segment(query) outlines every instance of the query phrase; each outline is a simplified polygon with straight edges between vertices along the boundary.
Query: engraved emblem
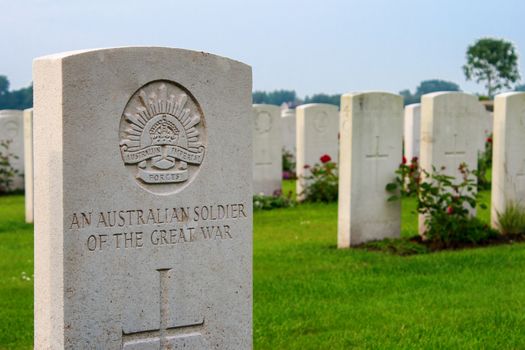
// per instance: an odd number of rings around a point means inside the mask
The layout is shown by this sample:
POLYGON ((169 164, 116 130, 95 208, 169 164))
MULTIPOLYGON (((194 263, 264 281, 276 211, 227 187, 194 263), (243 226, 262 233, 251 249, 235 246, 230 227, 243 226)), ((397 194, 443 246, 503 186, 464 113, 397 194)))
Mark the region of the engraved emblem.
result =
POLYGON ((19 132, 19 125, 17 122, 13 121, 8 121, 3 127, 3 128, 8 131, 6 133, 8 138, 15 140, 16 140, 19 132))
POLYGON ((272 127, 272 118, 270 114, 268 112, 264 111, 259 111, 257 114, 255 121, 255 127, 257 131, 261 134, 262 134, 266 133, 270 131, 272 127))
POLYGON ((320 133, 324 133, 327 130, 329 121, 327 113, 323 111, 319 112, 314 118, 314 126, 316 130, 320 133))
POLYGON ((136 92, 128 102, 121 118, 120 127, 120 150, 124 163, 140 185, 144 188, 157 193, 173 193, 179 189, 195 176, 204 158, 206 146, 205 125, 202 112, 197 102, 190 92, 178 84, 168 81, 161 80, 148 83, 136 92))

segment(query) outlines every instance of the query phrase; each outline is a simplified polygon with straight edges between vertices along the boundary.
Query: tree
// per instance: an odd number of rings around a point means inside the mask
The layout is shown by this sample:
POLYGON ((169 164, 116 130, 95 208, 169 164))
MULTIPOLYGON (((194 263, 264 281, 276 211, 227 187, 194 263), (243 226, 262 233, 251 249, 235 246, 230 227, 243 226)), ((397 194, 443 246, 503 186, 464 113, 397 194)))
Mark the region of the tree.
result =
POLYGON ((0 96, 3 96, 7 94, 9 90, 9 81, 7 77, 3 75, 0 75, 0 96))
POLYGON ((32 107, 33 99, 33 86, 31 85, 28 87, 17 90, 9 91, 9 81, 6 76, 0 75, 0 110, 5 109, 18 109, 20 110, 32 107))
POLYGON ((444 91, 460 91, 460 88, 458 84, 452 82, 441 80, 436 79, 430 80, 422 81, 416 89, 415 95, 420 97, 421 96, 428 93, 444 91))
POLYGON ((525 92, 525 84, 523 85, 519 85, 515 87, 515 91, 524 92, 525 92))
POLYGON ((312 97, 306 96, 305 99, 304 103, 323 103, 330 104, 338 106, 340 105, 341 94, 338 94, 330 95, 322 93, 318 93, 311 96, 312 97))
POLYGON ((513 44, 501 39, 483 38, 478 40, 472 45, 468 47, 466 55, 467 63, 462 67, 467 81, 474 80, 478 83, 485 82, 485 86, 487 90, 487 94, 490 98, 498 91, 503 88, 511 88, 511 85, 520 80, 520 76, 518 68, 518 56, 515 48, 513 44))
POLYGON ((449 91, 460 91, 460 88, 458 84, 451 82, 437 79, 428 80, 422 81, 416 89, 415 93, 413 94, 407 89, 400 91, 399 94, 403 96, 405 105, 415 103, 419 103, 422 95, 434 92, 449 91))
POLYGON ((253 92, 252 96, 252 100, 254 104, 262 104, 260 103, 276 105, 280 106, 285 103, 293 104, 297 102, 297 97, 295 91, 291 90, 276 90, 271 92, 257 91, 253 92))

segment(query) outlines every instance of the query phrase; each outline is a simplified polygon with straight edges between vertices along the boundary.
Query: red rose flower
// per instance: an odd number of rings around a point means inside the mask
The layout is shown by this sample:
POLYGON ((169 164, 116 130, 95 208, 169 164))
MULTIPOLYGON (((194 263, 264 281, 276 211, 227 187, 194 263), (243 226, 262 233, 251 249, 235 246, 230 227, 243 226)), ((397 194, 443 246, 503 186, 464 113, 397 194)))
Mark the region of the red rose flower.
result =
POLYGON ((403 156, 402 160, 402 164, 406 164, 407 162, 407 160, 405 156, 403 156))
POLYGON ((492 143, 493 141, 492 137, 488 137, 486 140, 487 143, 492 143))
POLYGON ((449 215, 453 214, 454 211, 452 206, 448 206, 447 209, 447 214, 449 214, 449 215))
POLYGON ((418 157, 416 156, 414 156, 411 161, 413 163, 419 162, 418 161, 418 157))
POLYGON ((331 157, 327 154, 323 154, 325 155, 321 156, 320 160, 322 163, 326 163, 330 161, 331 161, 331 157))

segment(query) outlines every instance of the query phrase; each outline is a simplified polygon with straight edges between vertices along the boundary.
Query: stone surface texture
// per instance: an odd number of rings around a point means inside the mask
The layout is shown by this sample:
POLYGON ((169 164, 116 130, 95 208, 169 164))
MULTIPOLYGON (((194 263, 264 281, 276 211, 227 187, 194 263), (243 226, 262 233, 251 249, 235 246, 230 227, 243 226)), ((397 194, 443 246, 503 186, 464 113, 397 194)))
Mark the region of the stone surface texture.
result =
POLYGON ((421 113, 421 106, 418 102, 417 104, 412 104, 405 106, 404 113, 404 153, 407 160, 409 161, 415 157, 419 158, 420 152, 421 113))
POLYGON ((281 189, 282 173, 282 164, 281 119, 279 107, 273 105, 261 104, 255 104, 253 107, 253 117, 254 121, 253 136, 253 186, 254 194, 260 194, 271 195, 276 191, 281 189))
POLYGON ((385 189, 386 185, 395 180, 395 171, 402 159, 403 107, 403 100, 401 96, 384 92, 343 94, 341 101, 341 144, 339 168, 338 242, 338 248, 345 248, 365 242, 387 238, 399 237, 401 224, 401 206, 399 201, 386 201, 390 195, 385 189))
POLYGON ((250 349, 252 344, 252 143, 251 68, 245 64, 207 53, 160 47, 127 47, 70 52, 38 58, 33 64, 35 97, 34 113, 35 230, 35 349, 250 349))
POLYGON ((286 108, 281 111, 282 121, 281 120, 282 128, 282 143, 283 151, 290 152, 295 160, 296 154, 296 109, 286 108))
POLYGON ((33 207, 34 203, 33 198, 33 158, 33 109, 31 108, 23 111, 24 137, 24 169, 25 174, 24 178, 25 200, 25 221, 28 223, 33 223, 33 207))
MULTIPOLYGON (((481 128, 480 123, 480 117, 486 115, 484 108, 475 96, 460 92, 438 92, 424 95, 421 100, 421 133, 420 166, 428 172, 432 173, 432 165, 437 169, 445 168, 442 173, 455 177, 460 182, 461 174, 458 169, 461 163, 465 163, 471 171, 477 170, 477 160, 481 128)), ((419 220, 419 231, 422 235, 425 231, 424 216, 420 215, 419 220)), ((470 211, 475 216, 475 208, 470 211)))
POLYGON ((492 171, 491 222, 493 227, 498 228, 498 213, 503 213, 508 203, 513 203, 525 204, 525 92, 512 92, 498 95, 495 99, 494 114, 493 159, 492 171))
MULTIPOLYGON (((0 110, 0 142, 11 141, 8 152, 15 156, 10 158, 10 165, 19 172, 14 178, 10 186, 10 190, 20 190, 24 188, 24 139, 23 112, 20 110, 0 110)), ((6 150, 2 149, 3 153, 6 150)))
POLYGON ((312 166, 320 162, 320 157, 326 154, 330 156, 333 162, 338 162, 339 150, 339 112, 336 106, 328 104, 307 104, 296 107, 296 174, 298 178, 296 185, 296 190, 300 201, 307 182, 303 177, 310 175, 305 165, 312 166))

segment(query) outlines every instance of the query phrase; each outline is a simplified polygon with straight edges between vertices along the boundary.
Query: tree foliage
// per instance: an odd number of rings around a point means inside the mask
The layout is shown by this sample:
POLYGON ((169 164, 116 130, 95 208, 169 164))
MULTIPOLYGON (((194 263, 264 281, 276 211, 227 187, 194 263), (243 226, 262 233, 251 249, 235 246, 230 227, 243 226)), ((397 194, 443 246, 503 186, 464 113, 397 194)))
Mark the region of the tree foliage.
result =
POLYGON ((435 92, 446 91, 460 91, 460 88, 458 84, 452 82, 436 79, 426 80, 421 82, 413 94, 408 89, 400 91, 399 94, 403 96, 405 105, 415 103, 419 103, 422 95, 429 93, 435 92))
POLYGON ((5 109, 16 109, 23 110, 21 109, 31 108, 33 103, 33 89, 32 85, 28 87, 17 90, 9 91, 9 86, 10 84, 8 79, 6 76, 0 75, 0 110, 5 109))
POLYGON ((294 90, 277 90, 269 92, 261 91, 255 91, 252 95, 253 104, 270 104, 279 106, 285 103, 292 107, 294 107, 300 104, 313 103, 321 103, 332 104, 338 106, 340 105, 341 94, 337 94, 331 95, 323 93, 315 94, 311 96, 307 96, 303 99, 299 98, 294 90))
POLYGON ((478 83, 485 82, 485 86, 487 90, 487 95, 491 97, 497 92, 503 88, 511 88, 512 85, 520 80, 520 76, 518 68, 518 55, 514 46, 512 43, 501 39, 487 38, 483 38, 478 40, 467 48, 466 58, 468 62, 462 67, 467 80, 474 80, 478 83))
POLYGON ((323 103, 330 104, 338 106, 340 105, 341 95, 342 94, 327 95, 329 94, 320 93, 319 94, 315 94, 310 97, 311 96, 306 96, 304 102, 305 103, 323 103))
POLYGON ((261 91, 257 91, 253 92, 252 96, 252 100, 254 104, 269 104, 281 106, 284 103, 291 105, 297 104, 298 100, 295 91, 291 90, 276 90, 269 92, 261 91))

